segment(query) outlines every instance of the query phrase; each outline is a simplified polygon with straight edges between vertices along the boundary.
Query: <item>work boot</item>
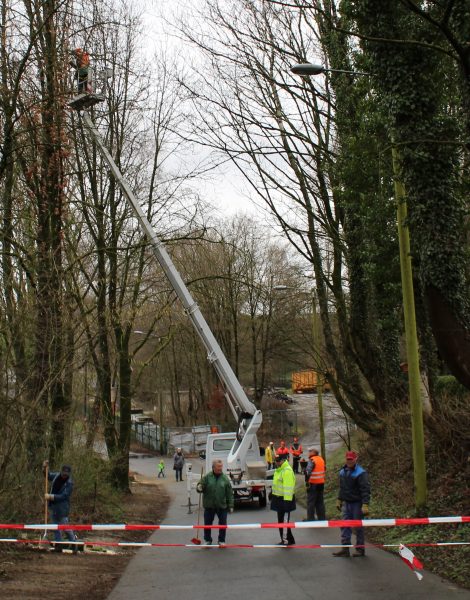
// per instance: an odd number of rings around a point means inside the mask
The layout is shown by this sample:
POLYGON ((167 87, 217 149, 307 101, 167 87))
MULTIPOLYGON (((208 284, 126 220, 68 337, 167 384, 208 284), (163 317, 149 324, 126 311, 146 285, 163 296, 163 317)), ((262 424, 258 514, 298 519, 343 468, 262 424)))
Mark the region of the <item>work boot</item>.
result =
POLYGON ((344 548, 336 552, 332 553, 333 556, 338 557, 350 557, 350 553, 349 548, 344 548))
POLYGON ((54 551, 58 553, 62 553, 63 549, 62 545, 57 543, 53 545, 54 551))
MULTIPOLYGON (((78 554, 78 552, 84 552, 85 548, 83 543, 74 543, 76 544, 71 544, 70 547, 73 553, 74 554, 78 554)), ((77 542, 78 542, 78 540, 74 540, 77 542)))
POLYGON ((364 557, 365 555, 365 549, 363 548, 356 548, 352 554, 352 557, 364 557))

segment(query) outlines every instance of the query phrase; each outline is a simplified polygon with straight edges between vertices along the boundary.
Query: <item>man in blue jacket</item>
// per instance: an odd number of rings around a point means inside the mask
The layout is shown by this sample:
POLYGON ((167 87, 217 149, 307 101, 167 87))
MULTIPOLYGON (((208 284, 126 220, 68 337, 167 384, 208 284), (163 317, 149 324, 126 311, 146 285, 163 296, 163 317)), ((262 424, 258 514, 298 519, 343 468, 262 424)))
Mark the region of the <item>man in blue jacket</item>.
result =
MULTIPOLYGON (((70 499, 73 489, 73 482, 71 476, 71 467, 68 465, 62 465, 60 472, 48 471, 48 480, 52 482, 50 489, 50 493, 45 493, 45 500, 48 501, 48 506, 52 524, 67 524, 70 511, 70 499)), ((54 550, 61 553, 64 545, 60 543, 62 540, 62 530, 54 530, 55 543, 54 550)), ((77 538, 72 530, 65 530, 68 540, 74 542, 77 538)), ((74 553, 79 549, 74 543, 71 547, 74 553)), ((44 461, 43 466, 44 472, 48 465, 48 461, 44 461)))
MULTIPOLYGON (((358 455, 355 451, 346 451, 346 463, 341 470, 339 476, 339 481, 340 487, 336 506, 339 511, 342 511, 342 517, 346 520, 360 520, 369 514, 370 486, 367 471, 357 463, 358 455)), ((365 556, 364 542, 364 528, 359 526, 356 530, 356 547, 352 557, 361 557, 365 556)), ((349 527, 341 527, 341 544, 347 546, 351 545, 352 529, 349 527)), ((332 554, 336 557, 349 557, 350 553, 349 548, 346 547, 332 554)))

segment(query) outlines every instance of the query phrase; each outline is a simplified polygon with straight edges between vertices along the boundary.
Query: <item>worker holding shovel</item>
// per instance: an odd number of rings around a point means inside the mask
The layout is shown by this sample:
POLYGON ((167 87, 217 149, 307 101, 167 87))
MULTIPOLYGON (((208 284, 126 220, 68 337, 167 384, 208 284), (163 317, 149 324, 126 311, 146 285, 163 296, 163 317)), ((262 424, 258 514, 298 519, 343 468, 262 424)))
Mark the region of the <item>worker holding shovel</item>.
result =
MULTIPOLYGON (((206 474, 198 483, 196 487, 197 492, 203 494, 204 520, 204 526, 210 526, 213 524, 216 514, 218 518, 218 524, 223 526, 227 525, 227 520, 228 512, 233 512, 234 503, 233 490, 229 479, 223 472, 223 462, 217 458, 212 464, 212 471, 206 474)), ((212 529, 208 528, 204 530, 204 545, 209 547, 212 543, 212 529)), ((224 547, 226 538, 226 529, 222 528, 218 530, 218 543, 219 547, 224 547)))
MULTIPOLYGON (((68 518, 70 511, 70 497, 73 490, 73 482, 71 476, 71 467, 67 465, 63 465, 60 472, 48 471, 48 461, 44 461, 43 466, 44 473, 47 473, 48 481, 52 482, 50 489, 50 493, 45 493, 45 501, 47 501, 52 524, 66 524, 69 522, 68 518)), ((57 552, 62 552, 64 546, 61 542, 62 538, 62 534, 61 530, 54 530, 55 539, 54 550, 57 552)), ((72 530, 64 530, 69 541, 75 542, 77 538, 72 530)), ((79 549, 82 550, 83 546, 79 547, 74 543, 71 547, 75 554, 79 549)))

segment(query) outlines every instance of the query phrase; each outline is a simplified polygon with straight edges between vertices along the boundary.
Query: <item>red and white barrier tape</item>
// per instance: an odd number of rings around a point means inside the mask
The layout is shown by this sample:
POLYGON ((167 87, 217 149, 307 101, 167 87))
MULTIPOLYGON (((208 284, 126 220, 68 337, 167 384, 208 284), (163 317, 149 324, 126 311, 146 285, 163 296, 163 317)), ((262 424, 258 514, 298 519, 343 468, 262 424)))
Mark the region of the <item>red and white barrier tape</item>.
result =
MULTIPOLYGON (((59 544, 65 547, 73 545, 91 547, 95 546, 106 547, 133 547, 137 548, 146 547, 163 547, 206 548, 206 546, 193 544, 175 543, 125 542, 90 541, 80 540, 74 542, 66 541, 58 542, 41 539, 24 539, 0 538, 0 543, 17 543, 39 545, 59 544)), ((269 548, 292 549, 331 549, 348 547, 353 548, 398 548, 402 545, 397 543, 395 544, 366 544, 358 546, 353 544, 349 545, 335 544, 298 544, 291 546, 283 546, 276 544, 226 544, 223 548, 269 548)), ((432 542, 430 543, 407 543, 407 547, 424 547, 459 546, 470 545, 470 542, 432 542)), ((219 547, 215 543, 212 547, 219 547)))
POLYGON ((0 530, 44 530, 48 531, 61 530, 88 531, 124 530, 126 531, 181 530, 206 529, 231 529, 235 530, 250 529, 275 529, 279 528, 304 529, 316 528, 361 527, 373 527, 410 526, 440 524, 451 524, 470 523, 470 516, 449 516, 447 517, 412 518, 348 520, 307 521, 284 523, 250 523, 206 526, 202 525, 177 525, 121 524, 0 524, 0 530))

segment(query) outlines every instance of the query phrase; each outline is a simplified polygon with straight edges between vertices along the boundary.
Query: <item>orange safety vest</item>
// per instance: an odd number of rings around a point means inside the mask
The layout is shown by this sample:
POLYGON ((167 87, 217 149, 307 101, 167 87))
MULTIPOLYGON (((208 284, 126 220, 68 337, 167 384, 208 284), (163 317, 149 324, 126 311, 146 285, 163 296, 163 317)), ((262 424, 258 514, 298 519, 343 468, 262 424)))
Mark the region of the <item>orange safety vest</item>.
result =
POLYGON ((324 459, 320 456, 315 456, 312 460, 314 463, 314 467, 311 473, 309 480, 309 484, 324 484, 325 480, 326 467, 324 459))

